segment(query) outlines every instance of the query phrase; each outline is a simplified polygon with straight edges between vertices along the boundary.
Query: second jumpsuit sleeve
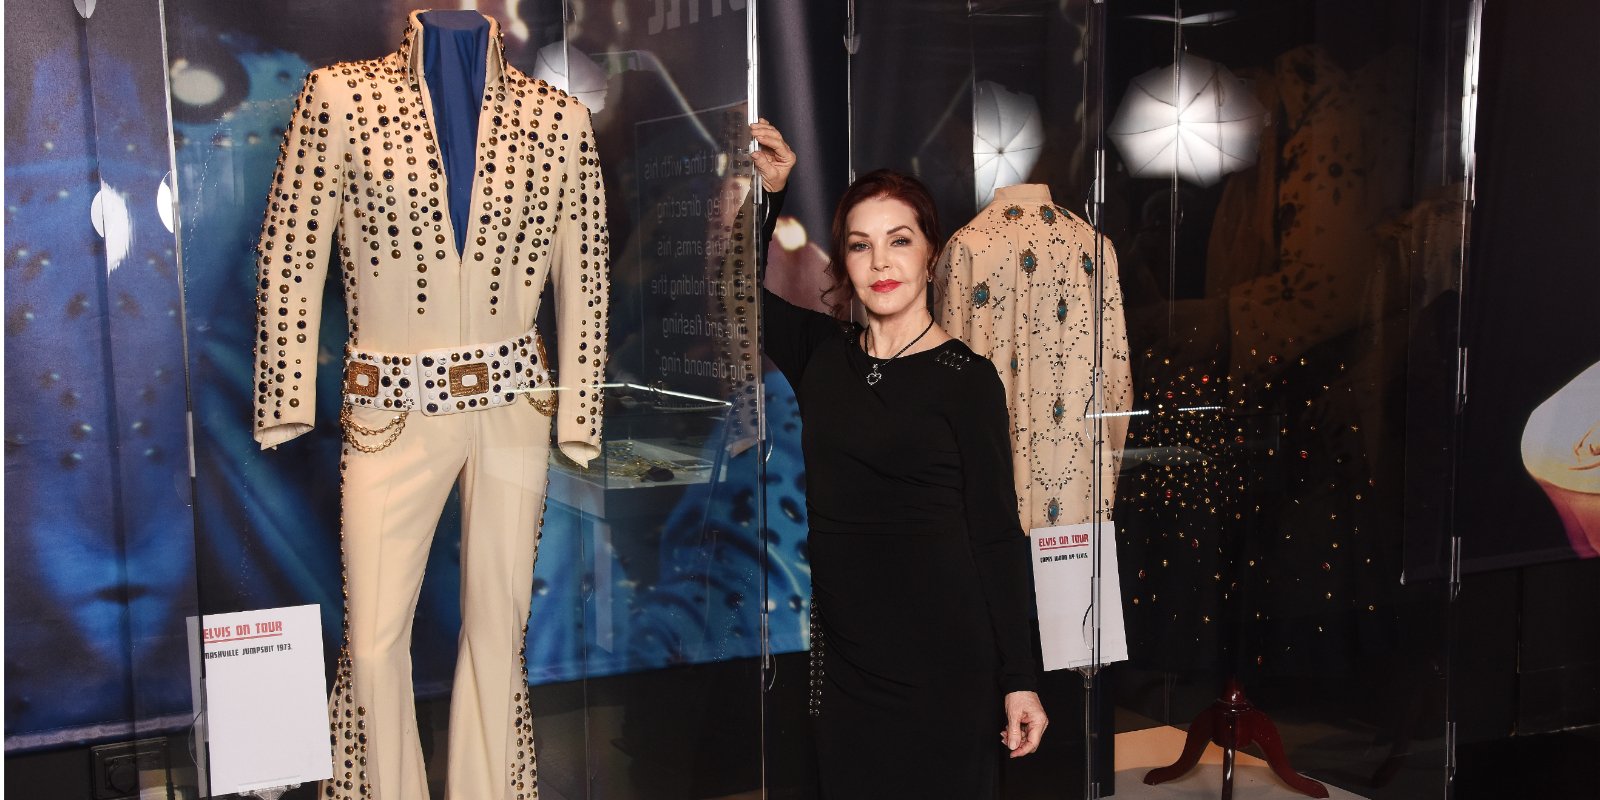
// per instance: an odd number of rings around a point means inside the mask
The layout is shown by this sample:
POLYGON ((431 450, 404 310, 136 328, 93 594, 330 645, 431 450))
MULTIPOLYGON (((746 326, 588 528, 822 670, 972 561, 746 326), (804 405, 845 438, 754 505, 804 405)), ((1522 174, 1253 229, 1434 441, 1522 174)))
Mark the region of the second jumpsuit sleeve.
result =
POLYGON ((965 511, 972 556, 975 562, 1001 658, 1001 687, 1004 692, 1037 691, 1038 671, 1031 620, 1034 616, 1033 585, 1029 541, 1020 524, 1013 478, 1009 417, 1002 383, 991 362, 980 358, 982 366, 972 370, 978 377, 967 386, 951 420, 960 450, 965 511))
POLYGON ((601 384, 605 378, 606 335, 609 297, 608 282, 609 243, 605 190, 589 114, 581 105, 569 100, 577 109, 568 111, 577 121, 565 153, 561 189, 561 212, 554 246, 552 271, 557 332, 557 373, 560 389, 555 424, 557 444, 564 455, 583 466, 600 453, 603 403, 601 384))

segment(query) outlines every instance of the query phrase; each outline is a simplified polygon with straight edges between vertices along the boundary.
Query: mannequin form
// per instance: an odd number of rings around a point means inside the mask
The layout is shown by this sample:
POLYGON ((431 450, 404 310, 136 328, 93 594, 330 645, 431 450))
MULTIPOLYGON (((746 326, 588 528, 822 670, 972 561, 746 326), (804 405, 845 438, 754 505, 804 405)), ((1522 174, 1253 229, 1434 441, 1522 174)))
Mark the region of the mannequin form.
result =
POLYGON ((329 252, 336 241, 350 323, 345 365, 341 474, 346 637, 330 702, 336 767, 322 798, 426 799, 427 781, 414 713, 409 646, 418 593, 435 525, 453 485, 461 486, 463 623, 450 719, 449 796, 457 798, 534 798, 537 784, 525 667, 520 668, 544 498, 552 417, 562 452, 582 464, 598 453, 607 302, 604 192, 587 111, 579 102, 505 64, 497 23, 470 12, 413 12, 400 51, 379 59, 332 65, 309 75, 286 134, 260 243, 255 438, 266 449, 309 431, 313 421, 317 326, 329 252), (561 384, 555 394, 534 320, 545 280, 554 281, 561 384))

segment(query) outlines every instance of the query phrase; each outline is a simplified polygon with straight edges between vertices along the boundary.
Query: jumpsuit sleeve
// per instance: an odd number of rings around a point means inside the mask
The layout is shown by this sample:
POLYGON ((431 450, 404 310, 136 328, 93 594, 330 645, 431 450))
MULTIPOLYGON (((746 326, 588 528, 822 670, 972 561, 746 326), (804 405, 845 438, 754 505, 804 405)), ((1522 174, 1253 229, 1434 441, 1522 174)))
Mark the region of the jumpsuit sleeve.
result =
MULTIPOLYGON (((1118 263, 1115 251, 1107 240, 1100 272, 1103 289, 1101 315, 1103 327, 1101 363, 1102 367, 1102 405, 1105 412, 1127 412, 1133 408, 1133 391, 1129 347, 1124 308, 1124 299, 1119 278, 1118 263)), ((1102 455, 1100 479, 1104 488, 1101 512, 1111 518, 1116 496, 1115 488, 1125 447, 1130 418, 1125 415, 1102 417, 1104 449, 1102 455)))
POLYGON ((323 290, 340 214, 344 182, 345 117, 336 106, 326 70, 316 70, 306 78, 285 131, 267 201, 267 208, 257 249, 258 282, 255 357, 257 387, 254 406, 254 437, 262 449, 271 448, 309 432, 314 424, 317 359, 323 290))
POLYGON ((1031 620, 1034 616, 1033 587, 1029 542, 1021 527, 1014 487, 1009 418, 1002 384, 991 362, 984 361, 985 368, 974 369, 980 378, 969 385, 966 401, 956 410, 952 421, 960 451, 965 511, 970 545, 1001 657, 1001 685, 1003 692, 1037 691, 1038 671, 1031 620))
POLYGON ((569 98, 569 116, 575 119, 561 167, 561 203, 558 228, 552 250, 551 276, 556 307, 558 403, 555 423, 557 444, 564 455, 583 466, 600 453, 602 424, 608 307, 609 242, 605 188, 588 110, 569 98))
POLYGON ((972 273, 972 256, 969 248, 959 232, 944 248, 936 274, 942 278, 942 294, 937 307, 938 323, 950 335, 959 339, 980 354, 986 350, 985 343, 973 341, 974 328, 972 315, 967 301, 973 284, 972 273))
POLYGON ((997 331, 1008 329, 1013 323, 1001 309, 998 299, 992 302, 987 298, 990 293, 1010 293, 998 276, 1010 273, 1007 261, 997 271, 993 262, 997 253, 1010 252, 1002 243, 984 240, 984 235, 965 227, 954 235, 941 254, 938 275, 942 276, 943 293, 937 306, 938 322, 951 336, 959 339, 976 353, 1002 367, 1000 377, 1009 398, 1017 378, 1016 368, 1006 369, 1001 365, 1016 363, 1018 345, 1015 336, 998 336, 997 331))
MULTIPOLYGON (((762 323, 764 334, 763 350, 783 374, 798 395, 801 380, 812 353, 820 342, 839 333, 841 325, 830 316, 793 305, 766 288, 763 279, 762 298, 762 323)), ((763 264, 783 202, 784 191, 769 193, 759 241, 763 264)))

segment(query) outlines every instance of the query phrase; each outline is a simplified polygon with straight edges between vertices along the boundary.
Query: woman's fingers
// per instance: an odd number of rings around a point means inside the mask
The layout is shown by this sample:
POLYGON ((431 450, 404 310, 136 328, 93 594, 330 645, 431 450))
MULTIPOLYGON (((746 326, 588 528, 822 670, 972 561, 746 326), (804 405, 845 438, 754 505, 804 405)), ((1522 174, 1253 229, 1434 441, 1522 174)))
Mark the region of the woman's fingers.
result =
POLYGON ((776 177, 780 169, 778 164, 772 155, 761 151, 756 151, 751 154, 752 159, 758 171, 765 176, 776 177))
POLYGON ((1048 724, 1048 719, 1036 694, 1031 692, 1014 692, 1006 697, 1005 709, 1008 725, 1001 733, 1002 742, 1010 751, 1010 758, 1026 756, 1037 751, 1042 741, 1043 734, 1048 724))
POLYGON ((1027 755, 1036 752, 1041 744, 1044 731, 1048 724, 1047 720, 1036 717, 1024 725, 1025 739, 1023 746, 1013 755, 1018 756, 1027 755))
POLYGON ((1043 728, 1036 725, 1025 725, 1022 730, 1018 745, 1012 748, 1009 757, 1018 758, 1031 754, 1037 751, 1042 741, 1043 728))
POLYGON ((793 153, 783 141, 780 137, 773 136, 768 137, 757 136, 757 141, 761 146, 763 150, 757 152, 764 152, 778 157, 784 160, 787 160, 792 157, 793 153))
POLYGON ((768 124, 762 123, 755 123, 751 125, 752 135, 762 147, 766 148, 785 160, 792 155, 792 151, 776 128, 768 124))
POLYGON ((784 187, 789 171, 794 167, 796 160, 794 152, 789 147, 776 127, 764 120, 750 124, 750 133, 761 148, 751 151, 752 162, 763 179, 763 185, 770 191, 778 191, 784 187))

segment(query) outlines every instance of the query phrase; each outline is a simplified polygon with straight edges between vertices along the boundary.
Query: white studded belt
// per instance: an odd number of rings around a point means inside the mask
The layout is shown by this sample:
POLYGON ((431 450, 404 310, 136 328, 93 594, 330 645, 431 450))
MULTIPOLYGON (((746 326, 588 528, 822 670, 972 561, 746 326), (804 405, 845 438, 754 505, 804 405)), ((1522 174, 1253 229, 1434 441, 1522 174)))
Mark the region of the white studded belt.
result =
POLYGON ((387 353, 347 347, 343 390, 345 405, 401 412, 416 411, 428 416, 443 415, 494 408, 515 402, 517 393, 527 393, 530 404, 549 417, 555 413, 555 398, 543 342, 535 328, 521 336, 503 341, 410 353, 387 353), (531 390, 545 389, 537 399, 531 390))

